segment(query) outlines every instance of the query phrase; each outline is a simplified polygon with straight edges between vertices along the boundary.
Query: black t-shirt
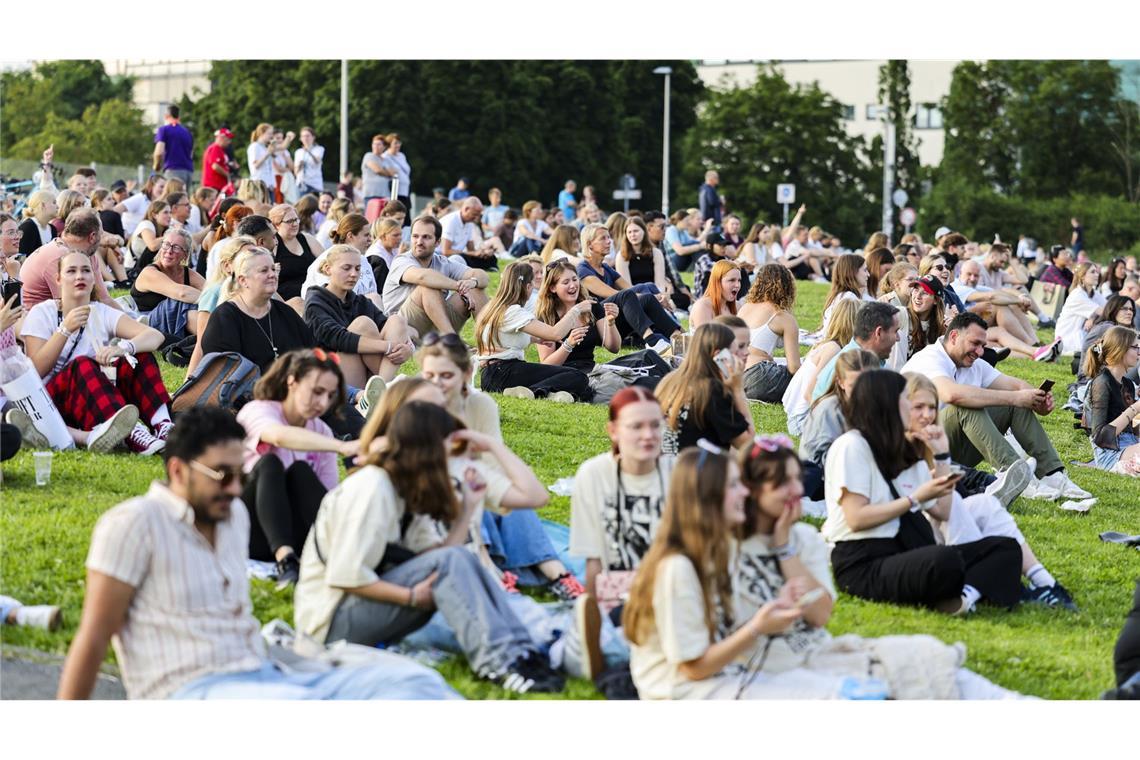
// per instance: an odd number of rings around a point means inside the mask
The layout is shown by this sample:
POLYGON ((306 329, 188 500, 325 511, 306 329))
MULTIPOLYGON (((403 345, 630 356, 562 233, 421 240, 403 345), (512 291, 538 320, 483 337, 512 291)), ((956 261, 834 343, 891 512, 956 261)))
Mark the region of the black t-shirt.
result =
POLYGON ((630 280, 631 284, 654 283, 654 262, 652 254, 648 256, 631 256, 628 262, 630 275, 630 280))
POLYGON ((731 396, 714 393, 705 412, 705 425, 701 428, 693 418, 689 406, 683 407, 677 419, 677 428, 665 428, 662 444, 662 454, 675 455, 687 447, 694 446, 703 438, 716 445, 727 449, 735 438, 748 429, 748 421, 736 408, 731 396))
POLYGON ((562 366, 575 368, 587 374, 595 367, 594 355, 595 349, 602 345, 597 326, 597 322, 605 318, 604 307, 599 303, 594 302, 591 309, 595 322, 587 332, 581 343, 571 351, 562 366))
POLYGON ((48 226, 48 239, 42 239, 37 224, 33 218, 29 218, 21 222, 18 227, 23 233, 19 243, 19 255, 29 255, 43 245, 45 245, 57 236, 53 227, 50 223, 48 226))
POLYGON ((225 352, 236 352, 258 365, 263 374, 277 357, 291 350, 316 347, 317 343, 311 331, 299 315, 288 305, 280 301, 272 300, 269 316, 257 320, 245 314, 232 301, 220 304, 211 314, 206 330, 202 337, 202 353, 225 352))
POLYGON ((103 210, 98 212, 104 232, 116 235, 126 241, 127 237, 122 224, 121 215, 117 212, 113 210, 103 210))
POLYGON ((302 249, 302 254, 295 255, 286 248, 284 242, 280 236, 276 236, 277 244, 274 253, 274 259, 281 267, 278 282, 278 294, 283 299, 288 300, 295 297, 300 297, 302 286, 306 279, 308 268, 316 259, 309 248, 307 240, 301 233, 296 239, 302 249))

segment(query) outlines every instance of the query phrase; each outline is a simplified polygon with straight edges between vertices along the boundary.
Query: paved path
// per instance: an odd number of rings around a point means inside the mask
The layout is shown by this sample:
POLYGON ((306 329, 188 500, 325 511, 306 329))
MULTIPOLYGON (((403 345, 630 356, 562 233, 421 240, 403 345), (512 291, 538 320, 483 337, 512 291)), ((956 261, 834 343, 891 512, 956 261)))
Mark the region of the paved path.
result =
MULTIPOLYGON (((5 646, 0 659, 0 700, 39 700, 54 699, 58 686, 63 660, 60 656, 29 649, 5 646)), ((103 700, 122 700, 126 698, 122 683, 116 676, 101 672, 91 698, 103 700)))

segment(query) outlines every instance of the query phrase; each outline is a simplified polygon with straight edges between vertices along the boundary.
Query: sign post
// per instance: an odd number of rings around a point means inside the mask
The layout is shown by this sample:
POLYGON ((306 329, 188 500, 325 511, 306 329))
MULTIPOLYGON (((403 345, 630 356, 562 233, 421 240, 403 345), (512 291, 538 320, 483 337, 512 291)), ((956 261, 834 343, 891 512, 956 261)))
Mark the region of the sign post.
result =
POLYGON ((636 200, 641 198, 641 191, 636 188, 636 181, 633 175, 629 174, 624 174, 621 179, 621 187, 613 192, 613 198, 616 200, 624 200, 624 210, 627 214, 629 210, 629 200, 633 199, 636 200))
POLYGON ((777 189, 776 198, 778 203, 782 204, 783 208, 783 227, 788 226, 788 216, 789 206, 795 203, 796 195, 796 189, 795 184, 787 183, 777 184, 777 189))

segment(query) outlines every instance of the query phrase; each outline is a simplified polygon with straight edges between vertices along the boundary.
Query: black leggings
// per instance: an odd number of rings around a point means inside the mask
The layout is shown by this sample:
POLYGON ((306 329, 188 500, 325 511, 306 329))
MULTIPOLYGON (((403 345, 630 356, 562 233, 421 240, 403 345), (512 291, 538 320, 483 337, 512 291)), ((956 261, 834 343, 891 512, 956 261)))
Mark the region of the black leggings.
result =
POLYGON ((464 253, 460 254, 466 263, 468 267, 485 271, 488 271, 497 269, 497 258, 494 254, 488 257, 482 257, 464 253))
POLYGON ((619 315, 616 326, 623 336, 632 336, 639 340, 643 339, 648 328, 668 339, 680 328, 669 312, 659 303, 654 295, 632 289, 625 289, 605 299, 604 303, 615 303, 619 308, 619 315))
POLYGON ((589 401, 592 395, 587 375, 576 369, 512 359, 488 364, 483 367, 480 374, 480 388, 486 392, 501 392, 509 387, 524 386, 534 392, 536 397, 542 398, 559 391, 569 392, 578 401, 589 401))
POLYGON ((276 551, 283 546, 291 546, 299 556, 327 489, 307 463, 296 461, 286 469, 276 454, 263 455, 248 476, 241 497, 249 510, 250 522, 249 555, 252 559, 269 562, 276 561, 276 551))
POLYGON ((17 453, 21 446, 22 438, 20 431, 16 426, 4 423, 0 425, 0 462, 12 458, 17 453))
POLYGON ((1114 663, 1117 686, 1121 685, 1136 673, 1140 673, 1140 580, 1135 587, 1133 606, 1127 616, 1114 650, 1114 663))
POLYGON ((832 565, 837 586, 843 591, 867 600, 930 606, 959 597, 965 584, 973 586, 990 602, 1007 608, 1016 605, 1020 597, 1021 548, 1015 540, 1007 537, 987 537, 975 542, 950 546, 931 545, 907 550, 894 538, 839 541, 832 552, 832 565))

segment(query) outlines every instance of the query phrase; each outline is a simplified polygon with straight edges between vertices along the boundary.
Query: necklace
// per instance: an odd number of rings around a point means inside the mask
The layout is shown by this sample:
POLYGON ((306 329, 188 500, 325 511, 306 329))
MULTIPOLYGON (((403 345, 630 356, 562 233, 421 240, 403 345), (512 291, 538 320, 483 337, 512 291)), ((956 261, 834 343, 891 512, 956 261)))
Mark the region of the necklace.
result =
MULTIPOLYGON (((279 354, 273 338, 272 322, 271 317, 272 310, 271 305, 269 310, 264 318, 268 318, 268 325, 269 329, 267 333, 260 323, 261 318, 253 317, 252 313, 250 315, 259 330, 268 341, 272 350, 275 361, 279 354)), ((243 298, 239 295, 238 297, 246 307, 247 311, 250 307, 245 303, 243 298)))

